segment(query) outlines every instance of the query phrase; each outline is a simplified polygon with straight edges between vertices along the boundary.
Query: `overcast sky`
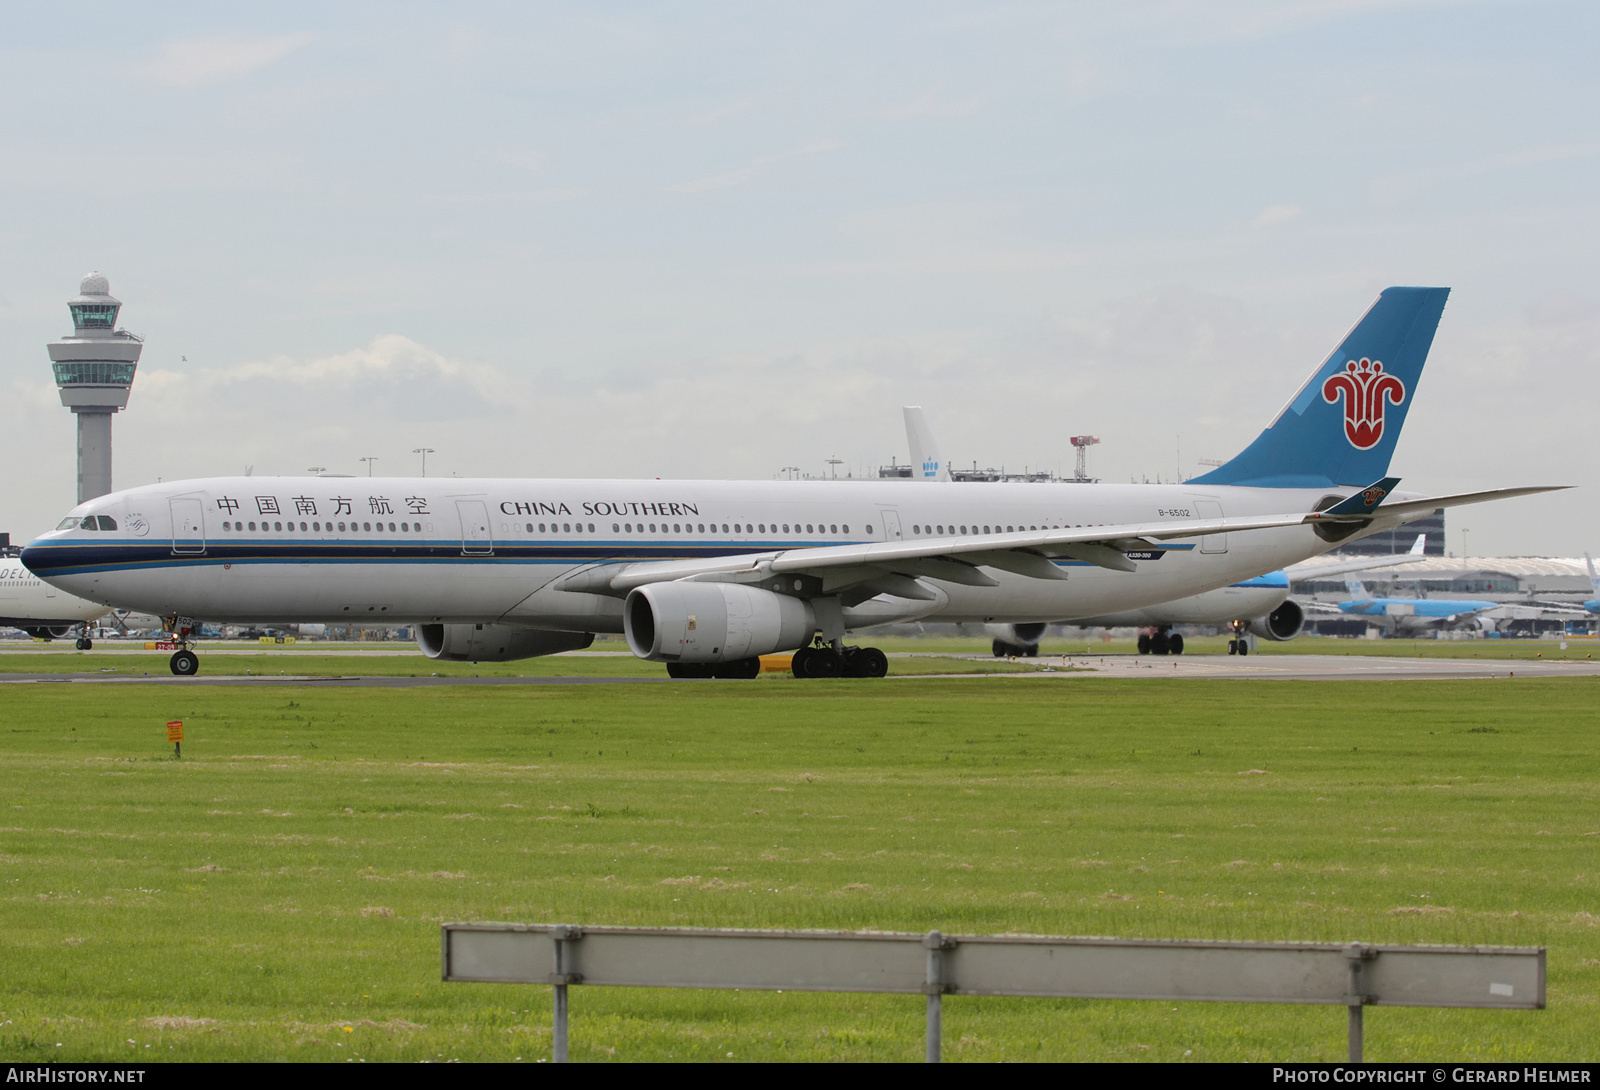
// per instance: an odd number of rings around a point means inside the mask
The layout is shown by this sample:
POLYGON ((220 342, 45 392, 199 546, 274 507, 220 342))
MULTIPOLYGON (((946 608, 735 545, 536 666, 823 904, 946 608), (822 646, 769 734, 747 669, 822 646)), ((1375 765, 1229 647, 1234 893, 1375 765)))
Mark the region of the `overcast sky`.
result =
POLYGON ((115 418, 117 486, 223 473, 354 472, 415 473, 426 445, 429 474, 769 478, 790 465, 821 475, 834 455, 857 474, 907 454, 899 406, 920 402, 954 463, 1071 469, 1070 434, 1098 434, 1090 469, 1107 480, 1189 477, 1246 445, 1385 285, 1426 283, 1455 289, 1392 467, 1406 488, 1443 492, 1534 483, 1577 483, 1584 490, 1451 512, 1450 551, 1568 556, 1600 548, 1592 422, 1600 386, 1600 4, 1544 2, 826 3, 798 4, 8 4, 0 14, 0 414, 9 444, 0 526, 26 541, 75 503, 74 420, 56 397, 44 344, 71 330, 65 303, 90 269, 108 275, 126 327, 147 339, 129 407, 115 418))

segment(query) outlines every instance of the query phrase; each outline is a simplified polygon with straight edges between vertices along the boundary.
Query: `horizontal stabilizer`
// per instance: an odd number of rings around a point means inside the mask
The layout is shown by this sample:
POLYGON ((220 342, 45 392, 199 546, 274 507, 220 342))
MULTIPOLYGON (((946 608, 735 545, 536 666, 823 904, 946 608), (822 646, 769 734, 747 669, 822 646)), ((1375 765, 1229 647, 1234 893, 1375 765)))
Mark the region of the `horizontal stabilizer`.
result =
MULTIPOLYGON (((1382 505, 1379 514, 1387 516, 1400 515, 1424 515, 1437 509, 1566 489, 1574 486, 1537 486, 1491 490, 1403 501, 1382 505)), ((1370 515, 1337 515, 1334 508, 1327 511, 1314 513, 1306 517, 1306 522, 1329 521, 1347 521, 1371 517, 1370 515)))

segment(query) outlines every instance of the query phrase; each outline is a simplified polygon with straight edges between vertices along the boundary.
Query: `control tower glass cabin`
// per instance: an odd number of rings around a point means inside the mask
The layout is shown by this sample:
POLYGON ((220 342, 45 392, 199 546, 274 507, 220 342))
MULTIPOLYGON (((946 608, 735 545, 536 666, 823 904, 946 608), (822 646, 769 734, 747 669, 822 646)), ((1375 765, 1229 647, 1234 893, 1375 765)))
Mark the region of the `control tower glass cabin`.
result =
POLYGON ((112 491, 112 415, 126 406, 142 347, 141 338, 115 327, 121 302, 110 295, 108 279, 95 271, 82 279, 79 295, 68 302, 74 325, 74 334, 48 344, 49 354, 62 403, 76 415, 78 436, 77 465, 78 499, 80 503, 112 491))

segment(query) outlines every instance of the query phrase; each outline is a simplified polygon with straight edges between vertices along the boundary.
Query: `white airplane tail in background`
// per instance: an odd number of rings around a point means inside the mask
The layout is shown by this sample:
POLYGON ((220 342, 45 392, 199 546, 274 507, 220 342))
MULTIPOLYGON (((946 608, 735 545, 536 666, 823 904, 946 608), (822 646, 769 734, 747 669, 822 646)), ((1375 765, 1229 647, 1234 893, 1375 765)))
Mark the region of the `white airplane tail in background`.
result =
POLYGON ((912 466, 912 480, 949 482, 951 478, 948 466, 932 434, 923 409, 919 406, 905 406, 903 410, 912 466))

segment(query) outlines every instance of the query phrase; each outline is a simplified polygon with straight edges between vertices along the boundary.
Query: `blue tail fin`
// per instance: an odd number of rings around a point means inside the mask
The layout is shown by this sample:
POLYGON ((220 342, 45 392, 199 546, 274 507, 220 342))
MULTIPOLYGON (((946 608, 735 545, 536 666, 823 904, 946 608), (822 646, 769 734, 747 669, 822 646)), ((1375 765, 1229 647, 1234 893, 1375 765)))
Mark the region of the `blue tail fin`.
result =
POLYGON ((1449 288, 1391 287, 1384 292, 1318 370, 1251 445, 1219 468, 1193 479, 1193 483, 1266 487, 1302 487, 1361 486, 1385 476, 1448 295, 1449 288))

